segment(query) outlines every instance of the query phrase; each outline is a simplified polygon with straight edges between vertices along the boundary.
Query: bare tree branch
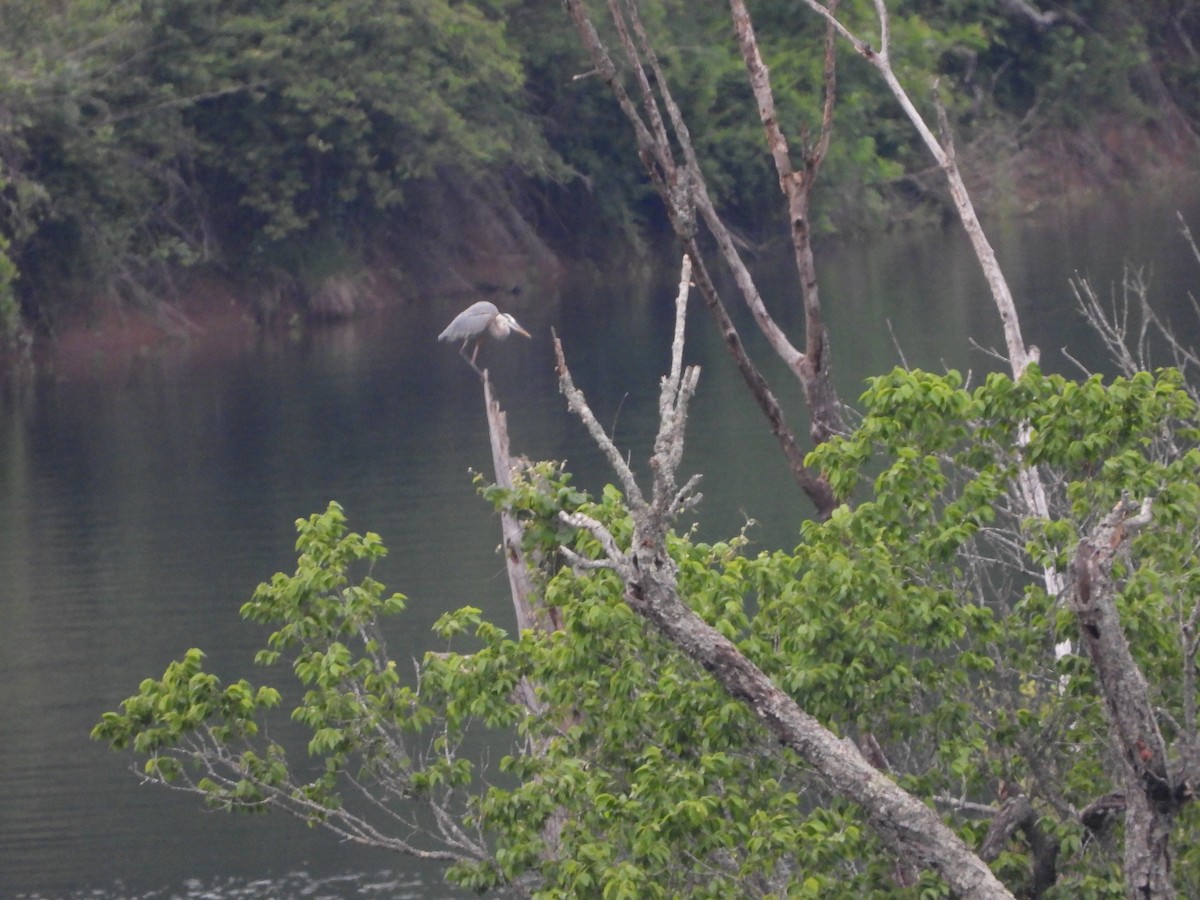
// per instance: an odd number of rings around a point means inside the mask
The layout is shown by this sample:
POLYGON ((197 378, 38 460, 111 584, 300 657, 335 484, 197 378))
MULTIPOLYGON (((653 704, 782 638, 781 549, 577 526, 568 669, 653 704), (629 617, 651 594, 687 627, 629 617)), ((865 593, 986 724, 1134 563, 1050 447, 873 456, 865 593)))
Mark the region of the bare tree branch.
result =
POLYGON ((814 256, 812 251, 809 212, 812 189, 829 143, 836 95, 836 56, 832 29, 826 34, 824 79, 825 91, 820 134, 815 147, 807 147, 803 166, 799 171, 793 167, 786 138, 778 121, 768 69, 761 56, 749 14, 743 0, 730 0, 733 23, 781 187, 788 204, 788 216, 793 248, 804 302, 806 346, 803 355, 792 347, 759 300, 750 306, 759 325, 777 354, 788 364, 803 386, 812 421, 811 438, 818 444, 844 429, 838 398, 832 387, 829 340, 821 309, 814 256))
POLYGON ((609 437, 590 409, 582 393, 574 384, 565 361, 560 340, 555 333, 553 337, 556 357, 556 370, 559 377, 560 391, 567 400, 568 409, 578 416, 592 439, 602 451, 618 478, 622 490, 631 509, 642 509, 647 505, 632 471, 620 451, 609 437))
POLYGON ((998 4, 1002 10, 1015 17, 1023 19, 1031 23, 1039 31, 1045 30, 1060 20, 1060 14, 1056 12, 1043 12, 1035 8, 1026 0, 999 0, 998 4))
POLYGON ((991 246, 981 225, 951 149, 944 146, 927 124, 893 70, 890 58, 890 33, 889 16, 885 0, 875 0, 880 42, 879 49, 873 49, 868 42, 853 33, 837 19, 834 11, 815 0, 801 1, 852 45, 859 54, 877 70, 935 160, 947 181, 955 207, 983 271, 1002 321, 1010 363, 1016 376, 1020 375, 1031 361, 1029 351, 1023 340, 1014 299, 991 246))
MULTIPOLYGON (((828 371, 828 353, 807 356, 792 346, 769 314, 730 233, 709 197, 690 135, 639 16, 635 0, 610 0, 609 8, 625 58, 643 100, 641 113, 627 92, 618 71, 581 0, 566 0, 566 5, 597 73, 605 80, 634 131, 640 157, 667 208, 674 229, 694 263, 696 284, 718 325, 727 348, 781 446, 796 483, 810 497, 820 517, 828 516, 837 502, 823 476, 806 468, 803 455, 767 382, 749 358, 714 283, 706 269, 697 237, 697 213, 704 220, 743 298, 771 346, 797 376, 809 401, 810 431, 815 441, 842 430, 840 410, 828 371), (675 162, 675 145, 682 157, 682 163, 675 162), (671 136, 664 130, 669 120, 671 136)), ((824 332, 818 318, 816 327, 810 320, 809 340, 824 349, 824 332)))
MULTIPOLYGON (((510 509, 502 508, 500 512, 504 554, 514 608, 519 630, 534 628, 544 631, 554 630, 556 624, 551 621, 544 608, 537 604, 528 566, 525 562, 522 547, 522 528, 510 509)), ((503 489, 511 491, 513 487, 512 473, 513 461, 510 455, 506 417, 494 395, 486 370, 481 374, 496 484, 503 489)))
MULTIPOLYGON (((673 505, 661 499, 677 496, 676 471, 682 452, 687 402, 699 370, 681 368, 682 340, 673 342, 671 372, 683 372, 678 382, 672 377, 664 378, 659 432, 651 465, 654 503, 631 506, 634 529, 629 547, 623 549, 599 522, 560 512, 562 522, 584 528, 599 540, 609 562, 625 583, 625 601, 685 654, 713 675, 732 696, 746 705, 775 738, 811 764, 833 791, 859 805, 882 838, 901 859, 916 861, 937 871, 959 896, 977 898, 1012 897, 993 873, 929 807, 910 795, 874 767, 849 740, 841 740, 809 715, 717 630, 700 618, 680 596, 676 566, 666 546, 673 505)), ((559 344, 560 387, 610 460, 620 458, 572 382, 559 344)), ((617 474, 624 481, 627 468, 617 474)))

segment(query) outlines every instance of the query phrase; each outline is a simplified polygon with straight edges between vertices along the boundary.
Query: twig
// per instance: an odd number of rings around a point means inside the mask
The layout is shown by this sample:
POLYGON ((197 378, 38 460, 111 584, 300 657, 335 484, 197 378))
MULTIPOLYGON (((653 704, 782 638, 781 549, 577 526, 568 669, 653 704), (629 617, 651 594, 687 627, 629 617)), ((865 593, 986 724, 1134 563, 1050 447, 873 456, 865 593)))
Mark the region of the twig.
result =
POLYGON ((566 362, 560 338, 552 331, 556 361, 556 369, 559 379, 560 392, 566 397, 569 410, 576 414, 617 475, 628 504, 633 509, 646 507, 646 503, 631 469, 613 442, 593 414, 582 392, 575 386, 566 362))

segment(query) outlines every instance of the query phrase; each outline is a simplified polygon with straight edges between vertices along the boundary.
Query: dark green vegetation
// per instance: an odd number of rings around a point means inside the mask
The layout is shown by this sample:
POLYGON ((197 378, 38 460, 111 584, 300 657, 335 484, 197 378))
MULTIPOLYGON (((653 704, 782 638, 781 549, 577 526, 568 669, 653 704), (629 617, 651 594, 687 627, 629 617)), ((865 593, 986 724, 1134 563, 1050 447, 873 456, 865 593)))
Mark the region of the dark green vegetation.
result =
MULTIPOLYGON (((598 79, 575 77, 588 68, 564 14, 556 3, 505 1, 261 0, 7 0, 0 8, 0 326, 10 338, 27 325, 52 329, 63 316, 109 296, 150 305, 186 270, 208 266, 265 289, 282 277, 314 278, 357 266, 387 237, 399 211, 420 214, 415 188, 451 184, 461 193, 486 180, 521 208, 544 210, 534 227, 576 250, 598 231, 576 227, 586 219, 609 229, 653 223, 662 213, 631 165, 632 141, 598 79)), ((1056 5, 1042 16, 1022 3, 908 1, 892 5, 897 67, 918 85, 936 71, 966 157, 1005 159, 1073 129, 1095 129, 1113 116, 1143 133, 1168 137, 1198 120, 1200 17, 1185 0, 1089 0, 1056 5)), ((740 62, 722 6, 661 0, 644 11, 696 137, 713 193, 743 226, 761 232, 775 214, 777 192, 740 62)), ((820 226, 827 230, 882 224, 940 202, 900 112, 861 62, 843 54, 835 135, 817 200, 820 226)), ((821 77, 820 25, 788 4, 769 0, 753 8, 783 117, 792 134, 808 121, 821 77)))
MULTIPOLYGON (((536 576, 538 593, 558 612, 562 630, 510 634, 469 607, 447 614, 436 627, 442 653, 429 653, 417 668, 388 656, 381 626, 407 604, 370 577, 370 563, 385 552, 376 535, 351 533, 337 505, 298 523, 298 569, 262 585, 241 611, 273 631, 258 659, 276 687, 218 681, 195 649, 103 718, 93 734, 143 758, 148 777, 191 786, 219 809, 283 808, 369 843, 441 854, 455 883, 478 888, 507 886, 546 897, 946 896, 945 884, 883 846, 866 816, 769 735, 748 708, 632 612, 618 574, 580 562, 605 558, 592 532, 564 526, 563 512, 587 516, 623 545, 630 540, 631 509, 616 489, 585 497, 557 467, 542 464, 508 490, 486 489, 492 499, 519 511, 530 556, 557 561, 564 546, 574 553, 575 567, 548 564, 536 576), (283 698, 308 735, 308 755, 267 738, 259 726, 283 698), (484 734, 492 749, 487 769, 462 744, 467 733, 484 734)), ((1196 535, 1200 514, 1200 414, 1175 372, 1072 383, 1031 369, 1018 381, 998 374, 969 390, 959 376, 897 371, 873 379, 861 400, 866 417, 853 435, 823 444, 811 457, 842 496, 855 491, 861 502, 805 526, 795 550, 748 555, 742 538, 707 545, 675 532, 667 540, 681 591, 690 606, 831 730, 877 750, 872 762, 946 817, 1018 896, 1121 897, 1121 784, 1114 782, 1107 719, 1073 614, 1041 584, 1041 566, 1068 567, 1074 548, 1128 492, 1154 495, 1152 519, 1127 543, 1114 566, 1122 625, 1151 690, 1173 766, 1195 754, 1196 535), (1020 471, 1035 462, 1051 487, 1056 512, 1044 521, 1024 518, 1015 499, 1020 471), (1001 828, 1008 810, 1027 809, 1027 820, 1001 828), (1053 646, 1074 639, 1074 650, 1056 656, 1053 646)), ((1170 841, 1178 890, 1187 897, 1200 890, 1196 805, 1182 805, 1170 841)))
MULTIPOLYGON (((512 461, 502 417, 483 376, 498 481, 487 493, 500 511, 515 609, 527 628, 515 639, 471 607, 445 615, 435 630, 450 645, 423 658, 412 675, 388 655, 382 618, 405 607, 369 574, 383 550, 377 536, 350 534, 337 504, 300 523, 298 570, 261 586, 242 612, 274 629, 257 662, 288 665, 302 685, 290 718, 310 733, 305 763, 261 728, 261 717, 289 696, 275 686, 221 685, 194 649, 98 723, 93 736, 144 757, 147 780, 174 784, 228 810, 283 809, 355 841, 443 861, 456 884, 546 896, 1014 896, 1169 896, 1195 893, 1195 787, 1199 780, 1196 566, 1200 420, 1194 387, 1176 370, 1146 371, 1145 347, 1116 313, 1079 299, 1125 376, 1109 382, 1043 376, 1021 335, 1014 302, 976 217, 948 141, 935 138, 902 85, 942 71, 948 110, 971 141, 996 141, 1006 117, 1061 130, 1087 97, 1104 97, 1109 114, 1135 109, 1148 61, 1111 43, 1085 64, 1087 40, 1051 52, 1065 75, 1028 80, 1042 56, 995 59, 985 103, 971 85, 1010 24, 922 17, 917 9, 850 3, 835 16, 815 0, 801 2, 880 77, 937 163, 1001 315, 1012 376, 993 374, 969 390, 958 375, 896 371, 870 380, 857 427, 847 428, 832 384, 811 252, 807 190, 825 149, 830 103, 814 148, 801 99, 815 90, 808 33, 789 34, 764 8, 758 43, 741 0, 729 7, 755 100, 747 102, 722 54, 701 61, 697 48, 721 47, 702 16, 675 28, 680 11, 613 1, 598 32, 581 0, 566 0, 578 37, 637 138, 638 151, 684 247, 670 375, 663 379, 649 490, 643 488, 572 382, 561 346, 556 345, 560 389, 610 463, 620 485, 594 499, 577 492, 557 465, 512 461), (709 546, 678 530, 699 497, 680 474, 687 411, 700 371, 682 364, 688 286, 695 285, 816 514, 793 551, 746 556, 741 538, 709 546), (746 107, 761 115, 788 206, 808 333, 802 353, 774 328, 711 198, 751 221, 770 180, 752 166, 746 107), (804 392, 815 449, 805 459, 731 324, 707 265, 696 220, 702 218, 757 322, 804 392), (793 169, 776 124, 784 120, 803 148, 805 169, 793 169), (488 753, 506 747, 497 772, 483 766, 468 731, 484 732, 488 753), (641 105, 632 101, 605 42, 616 42, 641 105), (762 57, 770 60, 779 104, 767 86, 762 57)), ((852 136, 828 165, 857 175, 858 202, 826 207, 827 228, 845 208, 914 208, 932 193, 908 176, 910 145, 855 63, 837 69, 852 136)), ((377 179, 356 180, 358 158, 340 174, 344 203, 304 205, 323 190, 249 188, 237 202, 263 219, 255 233, 281 250, 329 239, 320 215, 364 202, 367 227, 392 208, 377 179)), ((488 169, 502 144, 528 186, 583 166, 579 146, 560 141, 557 168, 521 168, 520 148, 555 144, 465 140, 451 180, 488 169)), ((1067 27, 1101 33, 1077 12, 1047 14, 1016 0, 1003 7, 1036 36, 1067 27)), ((1195 362, 1143 305, 1140 310, 1184 367, 1195 362)), ((633 183, 610 193, 617 209, 637 210, 633 183)), ((822 55, 823 94, 833 95, 833 53, 822 55)), ((532 58, 557 59, 550 28, 532 58)))

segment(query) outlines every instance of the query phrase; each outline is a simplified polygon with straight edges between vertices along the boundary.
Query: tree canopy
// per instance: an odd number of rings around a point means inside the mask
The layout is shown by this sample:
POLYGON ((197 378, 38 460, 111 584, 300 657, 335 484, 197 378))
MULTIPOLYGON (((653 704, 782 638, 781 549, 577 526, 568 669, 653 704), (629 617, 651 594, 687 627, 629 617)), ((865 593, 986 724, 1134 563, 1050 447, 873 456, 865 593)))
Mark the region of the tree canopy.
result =
MULTIPOLYGON (((518 511, 532 556, 570 548, 575 565, 540 569, 538 592, 561 617, 562 630, 511 634, 470 607, 446 614, 434 629, 452 650, 428 653, 413 674, 385 653, 384 617, 403 614, 404 600, 356 569, 385 552, 376 535, 351 533, 338 505, 299 522, 298 568, 262 584, 242 614, 274 629, 257 662, 273 667, 286 662, 304 689, 290 716, 309 730, 308 754, 323 762, 314 778, 274 740, 258 740, 258 723, 287 687, 218 682, 194 649, 102 721, 95 735, 145 756, 147 777, 191 782, 213 805, 232 810, 279 806, 385 847, 405 841, 387 815, 433 807, 465 822, 416 848, 451 860, 450 880, 474 888, 531 885, 540 896, 925 895, 939 883, 883 848, 862 809, 838 796, 809 765, 774 740, 712 676, 639 621, 615 572, 585 566, 605 555, 592 533, 563 526, 564 510, 599 521, 622 544, 631 537, 630 509, 615 487, 594 498, 577 491, 561 469, 547 463, 529 468, 511 492, 489 487, 491 499, 518 511), (491 785, 479 760, 459 751, 470 729, 509 749, 491 785), (390 808, 380 816, 357 791, 378 795, 390 808), (522 699, 522 685, 532 685, 536 704, 522 699)), ((1195 664, 1193 562, 1200 497, 1200 433, 1197 406, 1172 372, 1076 383, 1034 369, 1018 381, 996 374, 972 389, 955 373, 894 372, 870 380, 861 427, 813 454, 840 493, 861 498, 823 522, 809 521, 795 550, 747 555, 743 538, 708 545, 674 533, 668 543, 686 603, 833 732, 879 748, 881 766, 906 789, 938 808, 973 846, 986 843, 997 797, 1037 808, 1024 840, 1005 834, 995 842, 993 864, 1013 892, 1053 896, 1121 896, 1119 818, 1103 805, 1119 794, 1093 671, 1080 650, 1056 657, 1052 648, 1078 628, 1069 610, 1040 586, 1036 572, 1046 559, 1061 565, 1125 492, 1153 494, 1153 520, 1122 549, 1118 608, 1134 654, 1150 681, 1172 756, 1194 754, 1195 664), (1023 518, 1013 501, 1020 466, 1034 460, 1053 477, 1061 515, 1040 523, 1023 518), (1050 886, 1036 884, 1047 847, 1053 847, 1050 886), (1034 428, 1028 447, 1017 451, 1016 432, 1028 421, 1034 428)), ((1172 837, 1179 890, 1193 892, 1196 810, 1187 805, 1172 837)))
MULTIPOLYGON (((270 3, 109 0, 92 2, 6 4, 2 14, 5 79, 0 91, 6 114, 0 135, 7 212, 3 234, 30 290, 78 296, 80 281, 128 290, 163 284, 154 277, 200 261, 247 265, 274 243, 320 231, 365 235, 368 221, 403 203, 405 187, 444 168, 474 171, 517 166, 533 177, 553 174, 555 159, 524 107, 522 57, 507 34, 508 3, 388 3, 369 0, 332 4, 285 0, 270 3)), ((52 305, 27 294, 30 312, 53 313, 52 305)))
MULTIPOLYGON (((263 267, 264 250, 320 238, 349 250, 410 196, 412 185, 448 171, 463 179, 518 173, 526 186, 588 185, 587 202, 608 223, 656 220, 645 182, 625 164, 631 144, 601 86, 589 76, 566 19, 557 8, 514 0, 418 3, 362 0, 327 5, 304 0, 177 2, 173 0, 76 0, 50 5, 14 0, 0 9, 0 198, 0 249, 20 274, 12 284, 28 322, 49 324, 70 305, 94 301, 98 290, 148 302, 181 270, 204 262, 240 272, 263 267)), ((1076 128, 1112 116, 1156 123, 1161 132, 1195 120, 1196 15, 1187 3, 1077 3, 1045 14, 1026 3, 930 3, 906 0, 892 12, 897 69, 908 80, 942 76, 941 96, 967 144, 979 142, 981 159, 1036 144, 1041 131, 1076 128)), ((761 230, 775 193, 736 49, 721 9, 658 0, 643 5, 644 17, 697 136, 712 192, 743 226, 761 230)), ((901 216, 937 200, 938 190, 912 163, 921 160, 902 115, 868 69, 850 58, 839 73, 838 129, 851 138, 833 143, 816 211, 819 229, 846 229, 901 216)), ((781 121, 791 131, 814 130, 811 99, 823 80, 820 56, 809 51, 821 25, 784 3, 756 3, 765 60, 774 73, 781 121)), ((7 332, 21 324, 10 299, 2 308, 7 332)), ((851 20, 870 15, 870 4, 843 3, 851 20)))

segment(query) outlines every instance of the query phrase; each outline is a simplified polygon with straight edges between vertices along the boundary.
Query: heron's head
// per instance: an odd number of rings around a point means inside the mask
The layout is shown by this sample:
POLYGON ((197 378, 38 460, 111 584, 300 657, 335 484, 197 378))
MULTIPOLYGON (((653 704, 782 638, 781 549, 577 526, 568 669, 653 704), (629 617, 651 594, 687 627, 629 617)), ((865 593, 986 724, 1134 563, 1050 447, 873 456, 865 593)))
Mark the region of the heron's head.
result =
POLYGON ((531 339, 530 333, 525 330, 516 320, 511 314, 501 313, 496 316, 489 325, 489 330, 493 336, 498 339, 503 339, 507 337, 510 332, 515 332, 531 339))

